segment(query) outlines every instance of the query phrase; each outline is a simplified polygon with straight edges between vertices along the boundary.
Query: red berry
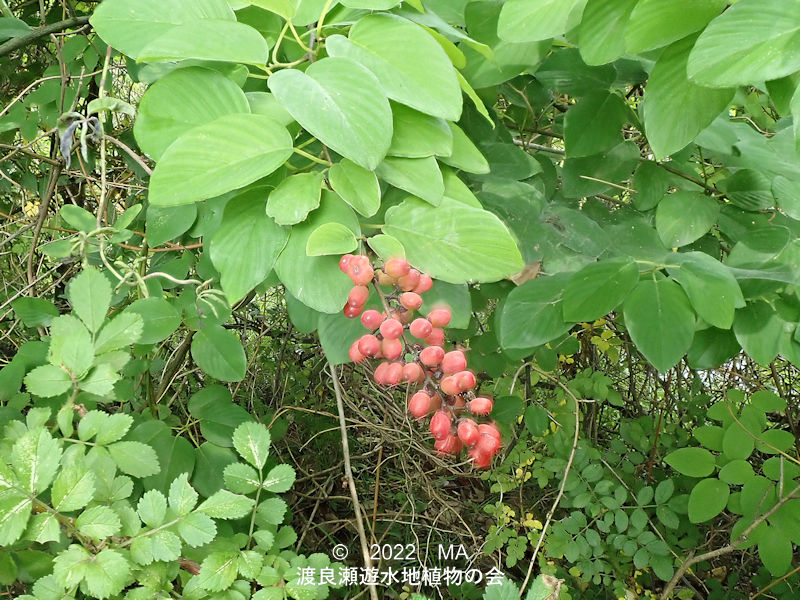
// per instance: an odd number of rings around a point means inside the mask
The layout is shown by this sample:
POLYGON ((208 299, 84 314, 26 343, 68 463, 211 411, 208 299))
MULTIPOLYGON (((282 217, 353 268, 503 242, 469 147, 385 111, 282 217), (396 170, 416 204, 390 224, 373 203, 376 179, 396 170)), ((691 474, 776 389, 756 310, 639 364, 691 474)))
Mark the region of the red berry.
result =
POLYGON ((433 282, 432 278, 428 275, 423 273, 420 276, 419 282, 415 288, 412 291, 418 294, 423 294, 430 290, 433 286, 433 282))
POLYGON ((419 357, 421 362, 428 367, 433 367, 438 366, 445 354, 444 350, 439 346, 430 346, 421 350, 419 357))
POLYGON ((475 467, 481 469, 485 469, 489 467, 491 463, 491 455, 481 450, 476 446, 469 451, 469 456, 472 460, 475 467))
POLYGON ((429 321, 423 318, 416 318, 410 325, 409 332, 410 330, 411 335, 419 339, 424 339, 429 336, 433 328, 429 321))
POLYGON ((466 406, 466 401, 462 395, 457 395, 453 397, 451 407, 455 411, 459 411, 463 410, 466 406))
POLYGON ((349 357, 353 362, 358 363, 362 362, 366 358, 360 351, 358 347, 358 341, 355 341, 351 346, 349 350, 349 357))
POLYGON ((370 264, 368 257, 361 255, 359 256, 354 256, 347 265, 348 269, 347 273, 355 285, 368 285, 372 280, 374 273, 372 266, 370 264))
POLYGON ((420 273, 415 269, 411 269, 408 274, 397 278, 397 284, 399 288, 405 292, 409 292, 419 285, 419 281, 420 273))
POLYGON ((401 364, 397 362, 393 362, 391 363, 387 363, 387 367, 384 376, 384 384, 391 386, 398 385, 402 380, 403 368, 401 364))
POLYGON ((376 336, 370 334, 366 334, 359 339, 358 344, 358 348, 362 355, 366 357, 376 357, 380 350, 380 343, 376 336))
POLYGON ((459 394, 461 390, 460 390, 456 376, 447 376, 442 379, 440 383, 440 387, 442 392, 447 395, 453 396, 459 394))
POLYGON ((403 308, 401 308, 393 313, 395 318, 401 321, 404 325, 411 323, 414 319, 414 312, 403 308))
POLYGON ((403 380, 410 383, 420 383, 425 380, 425 375, 421 367, 414 361, 403 366, 403 380))
POLYGON ((492 456, 497 453, 501 445, 501 441, 492 436, 493 435, 481 435, 481 436, 476 445, 476 447, 490 456, 492 456))
POLYGON ((453 376, 455 377, 460 391, 466 391, 470 390, 474 388, 476 384, 476 379, 474 374, 470 371, 462 371, 453 376))
POLYGON ((381 313, 373 309, 371 309, 364 312, 361 316, 361 321, 363 326, 368 329, 373 331, 379 328, 380 325, 383 320, 381 313))
POLYGON ((358 307, 362 307, 367 301, 369 297, 369 289, 364 285, 357 285, 350 290, 347 302, 349 306, 358 307))
POLYGON ((451 425, 450 414, 440 411, 435 413, 431 420, 429 429, 434 438, 438 439, 442 439, 446 437, 450 434, 451 425))
POLYGON ((459 422, 457 430, 459 439, 467 446, 473 446, 480 439, 480 434, 476 422, 471 419, 463 419, 459 422))
POLYGON ((431 410, 439 410, 442 405, 442 397, 438 392, 434 392, 431 401, 431 410))
POLYGON ((373 377, 375 382, 380 385, 386 385, 386 374, 389 364, 390 363, 384 362, 380 362, 377 366, 374 372, 373 377))
POLYGON ((434 449, 438 452, 443 454, 456 455, 462 450, 462 444, 459 438, 451 434, 443 438, 437 440, 434 444, 434 449))
POLYGON ((359 306, 352 306, 348 304, 343 308, 343 313, 347 318, 352 319, 358 317, 361 313, 363 309, 363 305, 359 306))
POLYGON ((439 309, 435 309, 430 312, 427 317, 434 327, 442 328, 446 326, 450 323, 451 317, 451 311, 447 308, 441 308, 439 309))
POLYGON ((340 259, 339 264, 339 269, 346 273, 348 272, 348 266, 353 256, 352 254, 346 254, 340 259))
POLYGON ((425 343, 432 346, 440 346, 444 344, 445 339, 445 335, 443 330, 439 328, 434 327, 429 335, 424 340, 425 343))
POLYGON ((463 352, 459 350, 454 350, 456 351, 447 352, 444 357, 441 364, 441 369, 445 375, 449 375, 463 371, 466 369, 467 363, 466 358, 463 352))
POLYGON ((381 344, 381 352, 384 357, 389 360, 396 360, 403 354, 403 344, 399 339, 393 338, 384 338, 381 344))
POLYGON ((495 438, 499 442, 501 438, 500 432, 494 424, 488 424, 484 423, 479 425, 478 428, 481 435, 489 435, 495 438))
POLYGON ((380 332, 386 339, 397 339, 403 334, 403 325, 399 321, 394 318, 389 318, 380 324, 380 332))
POLYGON ((392 258, 386 262, 383 269, 386 275, 395 279, 405 276, 410 272, 411 268, 410 264, 404 258, 392 258))
POLYGON ((409 399, 408 408, 412 416, 418 419, 425 417, 431 412, 431 396, 426 392, 420 391, 416 393, 409 399))
POLYGON ((479 396, 470 401, 468 408, 473 414, 480 416, 486 416, 491 413, 493 406, 493 402, 490 398, 479 396))
POLYGON ((422 298, 419 294, 412 292, 406 292, 401 294, 399 298, 400 303, 407 309, 410 311, 417 310, 422 306, 423 302, 422 298))

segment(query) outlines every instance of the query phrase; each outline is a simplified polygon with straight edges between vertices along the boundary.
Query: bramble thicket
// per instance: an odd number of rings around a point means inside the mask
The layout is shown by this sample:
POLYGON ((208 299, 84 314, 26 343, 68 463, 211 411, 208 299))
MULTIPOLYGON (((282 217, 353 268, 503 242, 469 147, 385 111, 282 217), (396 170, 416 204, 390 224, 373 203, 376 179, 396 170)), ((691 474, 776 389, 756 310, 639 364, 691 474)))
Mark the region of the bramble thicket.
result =
POLYGON ((283 599, 634 600, 790 600, 800 597, 800 379, 800 0, 0 0, 0 595, 29 600, 283 599))

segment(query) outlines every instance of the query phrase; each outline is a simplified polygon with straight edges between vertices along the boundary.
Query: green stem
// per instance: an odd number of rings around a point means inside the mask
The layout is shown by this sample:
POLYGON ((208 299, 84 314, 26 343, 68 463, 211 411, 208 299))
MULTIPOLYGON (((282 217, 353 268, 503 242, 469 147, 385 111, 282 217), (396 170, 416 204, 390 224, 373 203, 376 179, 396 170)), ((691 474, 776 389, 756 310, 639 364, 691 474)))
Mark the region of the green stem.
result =
POLYGON ((331 163, 325 160, 319 158, 298 148, 293 148, 294 152, 304 157, 313 162, 329 167, 331 166, 331 163))
POLYGON ((6 2, 6 0, 0 0, 0 12, 6 17, 11 18, 15 18, 14 15, 6 2))
MULTIPOLYGON (((256 491, 255 502, 252 513, 249 527, 248 538, 248 549, 251 547, 252 540, 254 529, 256 513, 258 508, 262 488, 260 485, 256 491)), ((263 477, 262 470, 260 467, 258 470, 259 477, 259 481, 263 483, 263 477)))

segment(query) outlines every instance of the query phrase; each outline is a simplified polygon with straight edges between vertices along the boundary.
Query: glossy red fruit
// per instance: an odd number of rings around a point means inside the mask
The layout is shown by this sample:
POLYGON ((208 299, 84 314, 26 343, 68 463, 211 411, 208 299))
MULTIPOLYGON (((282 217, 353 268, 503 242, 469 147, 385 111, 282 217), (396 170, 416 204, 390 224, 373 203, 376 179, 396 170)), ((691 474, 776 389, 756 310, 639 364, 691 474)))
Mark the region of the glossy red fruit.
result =
POLYGON ((459 439, 466 445, 471 447, 479 440, 480 434, 476 422, 471 419, 462 419, 458 425, 457 431, 459 439))
POLYGON ((421 362, 428 367, 434 367, 439 365, 445 354, 444 349, 439 346, 430 346, 423 349, 420 353, 419 357, 421 362))
POLYGON ((386 385, 386 373, 390 363, 384 362, 380 362, 377 366, 374 372, 373 377, 375 382, 380 385, 386 385))
POLYGON ((481 435, 475 447, 491 456, 497 453, 500 448, 501 444, 500 440, 497 439, 491 435, 486 435, 481 435))
POLYGON ((451 311, 446 308, 439 308, 431 311, 428 315, 428 319, 434 327, 441 328, 446 326, 450 323, 451 317, 451 311))
POLYGON ((403 369, 402 364, 395 362, 387 363, 388 366, 385 371, 384 380, 385 385, 389 385, 391 386, 398 385, 402 381, 403 369))
POLYGON ((386 339, 398 339, 403 333, 403 326, 401 322, 394 318, 388 318, 380 324, 380 332, 386 339))
POLYGON ((360 351, 358 347, 358 341, 356 341, 350 346, 349 353, 349 357, 353 362, 358 363, 362 362, 366 358, 360 351))
POLYGON ((401 294, 399 298, 400 303, 407 309, 410 311, 418 310, 422 306, 423 302, 422 297, 418 294, 414 292, 406 292, 401 294))
POLYGON ((339 260, 339 269, 346 273, 348 272, 348 266, 353 256, 352 254, 346 254, 339 260))
POLYGON ((483 423, 478 426, 479 432, 482 435, 489 435, 495 438, 499 442, 501 438, 500 432, 494 424, 483 423))
POLYGON ((369 289, 364 285, 357 285, 352 288, 349 293, 347 303, 349 306, 358 307, 363 307, 369 297, 369 289))
POLYGON ((451 434, 444 437, 446 438, 438 439, 434 444, 434 449, 441 454, 456 455, 462 450, 462 444, 460 440, 457 436, 451 434))
POLYGON ((420 365, 414 362, 406 364, 403 368, 403 381, 410 383, 420 383, 425 380, 425 375, 423 370, 420 365))
POLYGON ((459 390, 462 392, 470 390, 474 388, 476 384, 476 379, 474 374, 470 371, 462 371, 453 376, 456 378, 456 379, 459 390))
POLYGON ((419 391, 414 394, 409 400, 408 407, 410 414, 414 417, 418 419, 425 417, 431 412, 431 397, 427 392, 419 391))
POLYGON ((435 413, 431 420, 429 429, 434 438, 438 439, 442 439, 446 437, 450 434, 451 425, 450 414, 440 411, 435 413))
POLYGON ((493 402, 490 398, 479 396, 470 401, 468 405, 469 411, 478 416, 486 416, 491 413, 493 406, 493 402))
POLYGON ((424 339, 428 337, 434 328, 427 319, 421 318, 416 318, 410 325, 409 332, 410 330, 411 335, 419 339, 424 339))
POLYGON ((439 328, 434 327, 428 337, 425 338, 424 341, 427 345, 436 346, 443 346, 445 339, 445 335, 443 330, 439 328))
POLYGON ((343 313, 347 318, 352 319, 358 317, 361 313, 363 309, 363 305, 359 306, 352 306, 348 304, 343 308, 343 313))
POLYGON ((349 262, 347 266, 348 270, 347 273, 352 281, 356 285, 363 285, 365 286, 371 282, 374 275, 375 274, 367 256, 354 256, 349 262))
POLYGON ((396 279, 407 275, 411 269, 411 265, 404 258, 393 258, 384 263, 384 272, 389 276, 396 279))
POLYGON ((387 360, 396 360, 403 354, 403 344, 399 339, 393 338, 384 338, 381 343, 381 353, 387 360))
POLYGON ((440 388, 442 392, 447 395, 453 396, 459 394, 461 390, 460 389, 456 377, 452 376, 448 376, 443 378, 440 382, 440 388))
POLYGON ((411 291, 416 288, 419 283, 421 275, 419 271, 415 269, 411 269, 407 274, 397 279, 397 284, 401 290, 406 291, 411 291))
POLYGON ((380 350, 380 343, 376 336, 371 334, 367 334, 358 339, 358 350, 366 357, 376 357, 380 350))
POLYGON ((465 370, 467 365, 466 357, 462 351, 457 350, 446 353, 442 361, 441 368, 445 375, 451 375, 465 370))
POLYGON ((365 311, 361 316, 361 320, 362 324, 366 328, 372 331, 378 329, 383 320, 381 313, 373 309, 365 311))
POLYGON ((475 467, 480 469, 484 469, 488 468, 491 464, 491 455, 481 450, 476 446, 471 449, 468 454, 473 463, 475 467))
POLYGON ((422 273, 420 277, 419 281, 417 285, 412 291, 418 294, 424 294, 432 288, 433 284, 433 280, 429 275, 422 273))

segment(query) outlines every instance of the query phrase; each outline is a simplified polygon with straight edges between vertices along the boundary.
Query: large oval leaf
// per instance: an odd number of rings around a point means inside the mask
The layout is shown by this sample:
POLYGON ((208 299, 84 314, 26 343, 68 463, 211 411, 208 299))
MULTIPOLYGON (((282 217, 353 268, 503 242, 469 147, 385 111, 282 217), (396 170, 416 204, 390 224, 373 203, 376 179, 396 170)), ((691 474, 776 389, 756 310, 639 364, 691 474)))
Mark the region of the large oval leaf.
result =
POLYGON ((139 51, 138 60, 142 62, 147 61, 176 61, 189 59, 250 64, 257 65, 266 63, 268 59, 268 48, 265 38, 254 28, 241 23, 224 20, 203 20, 176 26, 152 41, 139 51))
POLYGON ((504 224, 493 214, 485 210, 472 207, 445 197, 437 208, 415 198, 410 198, 401 204, 388 210, 386 214, 384 232, 396 238, 404 246, 408 260, 415 266, 435 278, 452 283, 487 282, 500 280, 521 270, 524 265, 517 245, 504 224))
POLYGON ((398 188, 406 191, 426 201, 435 206, 439 205, 444 194, 444 185, 441 171, 435 158, 431 156, 424 158, 403 158, 388 156, 376 167, 376 173, 381 179, 398 188))
POLYGON ((716 221, 720 210, 720 205, 715 199, 700 192, 679 191, 664 197, 659 204, 656 213, 656 228, 663 243, 669 247, 680 247, 697 240, 710 230, 716 221))
POLYGON ((207 374, 221 381, 239 381, 244 377, 246 370, 246 356, 240 340, 234 331, 225 329, 220 325, 205 326, 195 334, 191 344, 191 354, 196 364, 207 374))
POLYGON ((380 209, 381 194, 380 185, 374 172, 366 169, 347 159, 343 159, 342 161, 333 165, 328 172, 329 184, 339 196, 360 214, 366 217, 371 217, 380 209))
POLYGON ((565 321, 592 321, 609 313, 621 303, 637 283, 640 274, 634 262, 626 258, 621 258, 589 264, 573 275, 564 291, 563 312, 565 321))
POLYGON ((277 99, 304 128, 322 142, 340 154, 367 169, 374 170, 385 155, 391 143, 392 131, 392 116, 388 101, 371 72, 355 62, 344 58, 326 58, 314 63, 304 72, 293 69, 286 69, 271 75, 268 81, 271 90, 277 99))
POLYGON ((689 447, 676 450, 667 455, 664 459, 667 464, 680 473, 692 477, 706 477, 714 471, 715 463, 714 455, 706 449, 697 447, 689 447))
POLYGON ((630 15, 638 0, 589 0, 586 5, 579 28, 579 35, 580 43, 579 48, 581 56, 588 65, 599 65, 611 62, 621 57, 625 52, 625 35, 630 15))
POLYGON ((690 523, 701 523, 709 520, 716 516, 724 510, 730 494, 730 489, 728 485, 718 479, 712 478, 708 478, 697 483, 690 494, 688 505, 688 512, 690 523))
POLYGON ((633 54, 661 47, 681 39, 689 34, 701 29, 727 6, 729 0, 668 0, 640 0, 633 10, 626 32, 626 48, 629 54, 633 54))
POLYGON ((449 156, 453 149, 453 135, 446 121, 440 118, 430 116, 400 104, 392 103, 393 121, 393 135, 391 145, 388 152, 389 155, 407 158, 422 158, 430 156, 449 156))
POLYGON ((329 36, 326 41, 326 48, 331 55, 350 58, 365 66, 377 77, 386 95, 392 99, 430 115, 454 121, 460 120, 462 106, 462 94, 454 66, 441 46, 433 37, 417 25, 401 17, 382 14, 363 17, 350 30, 349 39, 339 35, 329 36))
POLYGON ((149 199, 153 205, 179 205, 214 197, 245 186, 271 173, 290 157, 293 151, 292 138, 287 130, 267 117, 249 114, 233 114, 221 117, 211 123, 193 129, 183 135, 169 147, 156 167, 150 182, 149 199))
POLYGON ((217 71, 198 67, 175 70, 152 85, 144 94, 139 105, 138 116, 134 125, 134 134, 139 147, 156 161, 160 159, 166 148, 185 132, 228 114, 251 112, 245 94, 234 82, 217 71))
POLYGON ((498 338, 504 349, 526 349, 542 345, 569 331, 573 323, 564 322, 561 305, 563 291, 570 277, 568 273, 560 273, 549 277, 538 277, 511 291, 503 307, 498 338))
POLYGON ((269 195, 266 207, 266 214, 273 218, 279 225, 293 225, 303 221, 311 211, 319 207, 323 174, 315 172, 313 173, 301 173, 290 176, 283 180, 269 195))
POLYGON ((497 33, 501 39, 510 42, 523 42, 544 40, 559 36, 565 33, 570 14, 576 4, 576 0, 509 0, 502 6, 498 22, 497 33))

